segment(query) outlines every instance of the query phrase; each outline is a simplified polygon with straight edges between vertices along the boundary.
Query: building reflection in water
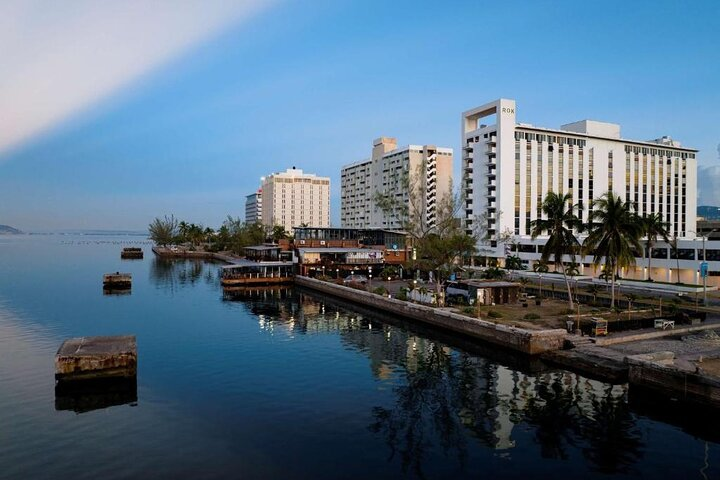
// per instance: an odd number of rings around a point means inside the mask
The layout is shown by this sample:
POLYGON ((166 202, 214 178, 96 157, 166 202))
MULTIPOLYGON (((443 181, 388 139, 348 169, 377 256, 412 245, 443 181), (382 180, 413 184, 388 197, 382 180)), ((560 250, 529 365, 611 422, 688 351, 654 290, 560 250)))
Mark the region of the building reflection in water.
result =
MULTIPOLYGON (((480 357, 462 339, 438 341, 434 332, 374 313, 370 315, 358 313, 359 308, 333 300, 322 300, 298 290, 249 289, 224 295, 224 299, 244 301, 249 309, 257 315, 259 327, 271 335, 281 331, 290 337, 311 333, 338 334, 346 347, 360 352, 368 358, 371 371, 376 378, 393 385, 394 405, 373 407, 370 430, 384 439, 391 455, 400 461, 405 471, 421 475, 431 450, 439 448, 463 465, 468 457, 471 439, 509 459, 516 445, 515 431, 532 431, 541 457, 567 459, 571 450, 579 450, 596 471, 606 473, 634 472, 643 454, 642 432, 628 406, 626 386, 605 384, 562 370, 503 366, 498 360, 506 357, 507 352, 484 347, 480 357)), ((532 448, 526 442, 522 448, 532 448)))

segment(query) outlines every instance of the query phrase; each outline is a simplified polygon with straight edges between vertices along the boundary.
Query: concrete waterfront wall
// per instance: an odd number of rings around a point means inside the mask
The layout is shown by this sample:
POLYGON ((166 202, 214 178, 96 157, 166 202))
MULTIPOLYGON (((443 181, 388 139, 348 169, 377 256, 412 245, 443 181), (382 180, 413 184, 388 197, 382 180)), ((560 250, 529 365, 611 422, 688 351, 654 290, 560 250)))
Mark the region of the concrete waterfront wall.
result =
POLYGON ((541 330, 528 330, 476 319, 439 309, 390 298, 302 276, 295 276, 296 284, 330 295, 361 304, 386 312, 473 337, 527 354, 533 355, 562 349, 567 332, 563 329, 541 330))
POLYGON ((197 251, 181 250, 174 252, 167 248, 157 246, 153 246, 152 251, 158 256, 162 258, 182 258, 197 259, 221 261, 230 264, 236 263, 237 259, 225 254, 201 251, 197 251))
POLYGON ((631 386, 639 386, 656 392, 663 397, 673 397, 677 399, 720 408, 720 379, 703 374, 701 370, 692 371, 686 368, 682 368, 668 363, 666 359, 648 359, 646 355, 638 355, 626 358, 629 368, 629 381, 631 386))

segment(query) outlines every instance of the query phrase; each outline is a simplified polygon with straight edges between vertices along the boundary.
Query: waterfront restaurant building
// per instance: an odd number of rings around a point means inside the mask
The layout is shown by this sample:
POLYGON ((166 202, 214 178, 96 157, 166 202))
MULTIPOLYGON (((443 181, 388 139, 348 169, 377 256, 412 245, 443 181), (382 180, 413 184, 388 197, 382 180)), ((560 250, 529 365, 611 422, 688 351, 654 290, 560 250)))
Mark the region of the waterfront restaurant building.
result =
POLYGON ((432 225, 434 221, 438 202, 447 195, 451 194, 453 169, 453 149, 429 145, 411 145, 398 148, 396 138, 382 137, 374 140, 371 158, 341 167, 341 227, 365 229, 369 228, 396 229, 403 228, 396 215, 388 215, 375 204, 374 197, 376 192, 393 195, 407 205, 412 201, 408 186, 418 193, 412 197, 418 199, 413 207, 425 212, 427 224, 432 225))
MULTIPOLYGON (((704 245, 710 272, 707 285, 717 285, 720 278, 720 242, 702 242, 696 231, 697 181, 697 150, 686 147, 666 136, 653 140, 632 140, 621 137, 620 125, 589 120, 584 120, 564 125, 557 130, 516 122, 517 109, 515 100, 499 99, 464 112, 461 119, 463 221, 468 232, 477 234, 481 239, 478 247, 482 255, 504 259, 514 244, 523 262, 529 264, 539 259, 541 249, 547 237, 531 240, 531 222, 542 216, 541 205, 547 192, 571 193, 573 202, 582 205, 579 215, 585 223, 589 218, 591 201, 612 190, 624 200, 634 204, 639 215, 659 213, 670 226, 670 235, 679 238, 679 252, 676 259, 668 245, 660 243, 652 250, 652 279, 664 281, 676 281, 679 260, 680 280, 686 283, 701 283, 700 272, 704 245)), ((642 252, 633 271, 622 272, 623 277, 639 279, 649 278, 642 252)), ((577 258, 582 274, 596 275, 589 257, 577 258)))
POLYGON ((330 227, 330 179, 326 177, 319 177, 313 174, 308 174, 299 169, 293 167, 284 172, 276 173, 263 178, 261 189, 262 193, 261 222, 268 227, 283 226, 287 232, 293 232, 293 227, 301 225, 307 225, 315 227, 330 227))

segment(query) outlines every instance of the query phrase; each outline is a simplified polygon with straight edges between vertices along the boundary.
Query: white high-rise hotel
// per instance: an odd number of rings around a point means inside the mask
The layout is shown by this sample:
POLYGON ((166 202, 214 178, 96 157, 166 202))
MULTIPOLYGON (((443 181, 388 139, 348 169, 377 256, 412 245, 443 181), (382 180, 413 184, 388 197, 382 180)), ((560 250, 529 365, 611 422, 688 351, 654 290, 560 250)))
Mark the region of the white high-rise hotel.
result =
MULTIPOLYGON (((659 213, 670 226, 670 235, 681 238, 689 271, 686 280, 695 282, 698 256, 699 242, 694 242, 696 226, 697 178, 696 150, 684 147, 667 137, 649 141, 628 140, 621 137, 619 125, 586 120, 565 125, 558 129, 543 128, 516 122, 516 105, 514 100, 500 99, 462 113, 462 155, 464 218, 466 230, 481 234, 480 252, 503 259, 507 253, 501 239, 510 237, 512 242, 520 245, 521 258, 531 261, 538 258, 543 239, 530 240, 531 222, 542 215, 541 204, 548 191, 572 194, 573 202, 582 205, 580 215, 583 221, 588 221, 591 201, 612 190, 623 199, 632 203, 639 214, 659 213)), ((667 276, 670 257, 656 252, 658 269, 664 268, 667 276)), ((587 264, 588 258, 578 260, 587 264)))
POLYGON ((293 231, 294 227, 305 225, 312 227, 330 227, 330 179, 326 177, 319 177, 313 174, 308 174, 299 169, 293 167, 284 172, 274 173, 262 179, 261 189, 262 193, 261 214, 260 222, 270 227, 282 226, 289 232, 293 231))
POLYGON ((429 145, 410 145, 398 148, 396 139, 391 137, 381 137, 373 141, 372 157, 362 161, 343 166, 341 170, 341 227, 362 228, 379 228, 394 229, 401 228, 401 222, 397 217, 386 213, 374 202, 376 192, 394 196, 399 200, 409 206, 410 198, 410 189, 423 196, 415 207, 425 212, 425 220, 429 226, 434 223, 438 203, 451 193, 452 183, 453 149, 429 145))

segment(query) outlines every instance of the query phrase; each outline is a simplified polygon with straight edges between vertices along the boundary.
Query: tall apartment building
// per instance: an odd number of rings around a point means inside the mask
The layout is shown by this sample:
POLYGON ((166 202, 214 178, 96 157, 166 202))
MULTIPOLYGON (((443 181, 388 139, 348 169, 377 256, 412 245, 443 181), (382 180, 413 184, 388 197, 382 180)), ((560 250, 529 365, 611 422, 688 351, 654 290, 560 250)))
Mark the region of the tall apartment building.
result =
POLYGON ((500 99, 462 113, 463 179, 464 222, 468 232, 480 232, 490 240, 482 242, 481 250, 488 254, 503 257, 505 252, 497 240, 504 235, 512 236, 515 242, 530 237, 532 221, 542 216, 541 205, 547 192, 571 193, 574 202, 583 206, 579 214, 584 222, 589 218, 591 201, 610 190, 632 204, 640 215, 659 213, 670 226, 670 234, 680 237, 694 237, 696 228, 696 150, 682 146, 668 137, 647 141, 628 140, 621 137, 619 125, 588 120, 563 125, 560 129, 542 128, 516 122, 516 105, 514 100, 500 99))
POLYGON ((261 220, 263 224, 271 227, 278 225, 282 226, 290 233, 294 227, 305 225, 312 227, 330 227, 330 179, 326 177, 319 177, 313 174, 306 174, 301 170, 293 167, 284 172, 276 173, 263 178, 261 189, 262 197, 261 220))
POLYGON ((400 222, 396 215, 387 215, 375 204, 374 197, 376 192, 381 192, 387 195, 393 195, 407 204, 411 201, 407 185, 415 185, 418 192, 422 192, 421 205, 415 206, 425 212, 427 222, 430 226, 435 220, 437 203, 445 196, 451 194, 453 169, 453 150, 449 148, 441 148, 431 145, 411 145, 398 148, 396 138, 382 137, 374 140, 371 158, 341 167, 341 226, 353 228, 401 228, 400 222), (407 174, 409 181, 402 181, 407 174))
POLYGON ((245 213, 245 223, 254 223, 262 221, 262 189, 260 188, 254 193, 246 196, 245 213))

